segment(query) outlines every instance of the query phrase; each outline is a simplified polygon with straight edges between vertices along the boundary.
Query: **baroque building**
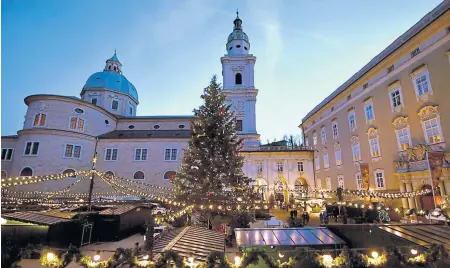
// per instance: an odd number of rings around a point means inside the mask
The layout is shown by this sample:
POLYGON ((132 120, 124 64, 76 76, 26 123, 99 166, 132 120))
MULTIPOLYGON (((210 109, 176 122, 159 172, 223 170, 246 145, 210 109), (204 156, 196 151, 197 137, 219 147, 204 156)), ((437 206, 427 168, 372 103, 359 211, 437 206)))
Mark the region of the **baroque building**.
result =
MULTIPOLYGON (((78 97, 41 94, 25 97, 25 103, 28 107, 23 127, 15 136, 2 136, 2 177, 35 176, 78 172, 91 169, 93 156, 97 156, 96 169, 108 174, 132 180, 137 180, 155 185, 170 187, 170 181, 179 167, 190 136, 190 121, 193 115, 137 116, 139 101, 138 92, 135 86, 123 75, 122 64, 114 52, 114 56, 107 60, 103 71, 92 74, 87 80, 78 97)), ((233 23, 234 27, 226 43, 226 54, 220 58, 222 64, 223 90, 227 97, 227 102, 236 116, 236 128, 238 135, 244 139, 242 153, 245 157, 244 171, 246 175, 254 179, 255 191, 261 194, 261 198, 267 200, 271 192, 280 200, 288 201, 290 190, 301 195, 300 190, 313 189, 315 185, 311 150, 301 146, 288 146, 284 143, 261 146, 256 125, 256 103, 258 91, 254 83, 254 68, 257 58, 250 53, 250 41, 242 26, 242 20, 237 16, 233 23)), ((34 191, 51 191, 60 190, 74 182, 77 176, 70 178, 31 185, 21 186, 19 190, 34 191)), ((79 192, 87 192, 89 182, 86 179, 73 188, 79 192)), ((111 191, 107 184, 100 188, 105 191, 111 191)))
MULTIPOLYGON (((348 189, 367 189, 384 192, 409 192, 432 188, 431 175, 426 155, 432 152, 442 152, 441 172, 438 176, 436 196, 450 195, 450 121, 444 117, 450 113, 450 1, 446 0, 425 16, 325 99, 304 117, 300 126, 304 134, 305 145, 311 145, 314 150, 316 181, 327 189, 334 190, 339 186, 348 189), (363 167, 368 175, 368 185, 364 186, 364 179, 361 174, 363 167)), ((432 195, 420 197, 402 198, 403 208, 434 208, 432 195)))

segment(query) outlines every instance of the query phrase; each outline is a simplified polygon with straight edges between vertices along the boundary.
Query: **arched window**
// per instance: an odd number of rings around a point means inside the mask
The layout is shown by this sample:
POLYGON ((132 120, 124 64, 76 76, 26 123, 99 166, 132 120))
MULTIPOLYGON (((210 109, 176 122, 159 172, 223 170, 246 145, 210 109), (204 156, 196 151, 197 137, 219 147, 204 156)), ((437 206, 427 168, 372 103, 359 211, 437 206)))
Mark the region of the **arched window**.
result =
POLYGON ((7 172, 3 170, 1 172, 1 177, 2 179, 7 178, 7 172))
POLYGON ((135 171, 133 178, 139 180, 141 180, 145 179, 145 175, 144 174, 142 171, 137 171, 136 173, 135 171))
POLYGON ((175 178, 176 172, 172 171, 169 171, 165 172, 164 176, 164 180, 173 180, 175 178))
POLYGON ((241 73, 237 73, 235 76, 235 84, 238 85, 242 84, 242 75, 241 73))
POLYGON ((106 171, 108 172, 105 172, 105 176, 106 175, 109 177, 113 177, 115 175, 114 172, 110 171, 106 171))
POLYGON ((63 171, 63 174, 71 174, 73 175, 68 175, 68 178, 72 178, 73 179, 77 178, 77 176, 75 174, 76 171, 72 169, 67 169, 63 171))
POLYGON ((25 167, 25 169, 24 167, 20 173, 20 176, 25 177, 29 177, 33 176, 33 170, 29 167, 25 167))

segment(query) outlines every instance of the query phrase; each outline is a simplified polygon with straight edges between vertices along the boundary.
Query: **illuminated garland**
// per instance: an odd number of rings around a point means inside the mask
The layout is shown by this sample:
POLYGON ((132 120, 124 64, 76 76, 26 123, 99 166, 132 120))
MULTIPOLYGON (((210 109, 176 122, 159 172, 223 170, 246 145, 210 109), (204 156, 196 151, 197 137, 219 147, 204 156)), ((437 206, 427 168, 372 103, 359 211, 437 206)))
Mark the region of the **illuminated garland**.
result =
POLYGON ((101 177, 107 177, 108 179, 112 179, 124 181, 124 182, 132 184, 137 184, 148 187, 148 188, 153 189, 163 190, 170 191, 175 191, 175 189, 167 187, 160 186, 158 185, 154 185, 146 183, 128 179, 120 177, 114 175, 110 175, 103 172, 97 171, 96 170, 96 174, 101 177))
POLYGON ((87 175, 91 173, 91 171, 79 171, 79 172, 60 174, 49 175, 41 176, 36 176, 28 177, 2 178, 1 181, 1 185, 3 188, 7 188, 15 186, 25 185, 43 182, 53 180, 60 180, 69 177, 77 176, 82 175, 87 175))

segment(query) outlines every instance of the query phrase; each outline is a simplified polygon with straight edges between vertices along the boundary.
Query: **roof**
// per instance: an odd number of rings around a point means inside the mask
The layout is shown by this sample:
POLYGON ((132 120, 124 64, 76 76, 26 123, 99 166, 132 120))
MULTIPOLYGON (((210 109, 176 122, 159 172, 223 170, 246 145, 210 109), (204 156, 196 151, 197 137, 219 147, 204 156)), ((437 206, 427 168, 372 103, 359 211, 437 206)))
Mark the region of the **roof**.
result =
POLYGON ((120 205, 115 207, 109 208, 100 212, 99 215, 121 215, 126 213, 132 210, 137 208, 141 208, 150 209, 148 206, 138 205, 127 204, 125 205, 120 205))
POLYGON ((116 52, 115 52, 113 56, 108 60, 111 60, 116 61, 120 63, 120 61, 118 59, 116 52))
POLYGON ((239 228, 235 229, 236 239, 238 247, 247 246, 247 247, 256 246, 310 246, 333 245, 345 244, 345 242, 328 229, 323 227, 317 227, 313 228, 257 228, 247 229, 239 228))
POLYGON ((126 120, 131 119, 129 120, 138 119, 157 119, 155 120, 162 119, 191 119, 195 117, 194 115, 157 115, 153 116, 116 116, 121 119, 126 120))
POLYGON ((212 251, 223 252, 225 251, 224 238, 223 233, 202 228, 190 226, 188 226, 173 239, 162 251, 172 250, 178 252, 183 257, 193 257, 199 261, 205 261, 207 257, 212 251))
POLYGON ((141 139, 146 138, 144 139, 153 138, 174 138, 178 139, 183 138, 190 138, 191 134, 190 130, 116 130, 101 135, 97 138, 102 139, 141 139))
POLYGON ((16 212, 14 213, 6 214, 2 214, 2 217, 8 219, 27 222, 42 225, 51 225, 63 222, 69 222, 72 220, 53 216, 45 215, 32 212, 16 212))
POLYGON ((308 113, 301 121, 304 122, 323 107, 357 81, 364 75, 395 51, 405 44, 412 38, 450 9, 450 1, 444 1, 426 15, 418 22, 399 37, 385 49, 380 53, 376 56, 367 64, 339 87, 308 113))
POLYGON ((392 225, 378 226, 378 228, 389 233, 397 236, 415 244, 428 248, 433 244, 443 244, 446 249, 450 251, 450 227, 443 225, 439 225, 419 224, 417 225, 392 225))
POLYGON ((104 71, 102 72, 98 72, 91 75, 86 82, 82 90, 89 89, 106 89, 116 91, 131 96, 138 103, 138 94, 136 89, 132 83, 128 81, 124 75, 114 72, 108 72, 104 71))

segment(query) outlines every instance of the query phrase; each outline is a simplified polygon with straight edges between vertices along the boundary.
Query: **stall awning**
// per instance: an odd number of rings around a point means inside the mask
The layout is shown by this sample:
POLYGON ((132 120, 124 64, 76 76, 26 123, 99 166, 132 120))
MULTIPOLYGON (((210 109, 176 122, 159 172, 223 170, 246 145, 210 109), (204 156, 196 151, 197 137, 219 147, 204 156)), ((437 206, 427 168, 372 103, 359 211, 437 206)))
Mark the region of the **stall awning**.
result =
POLYGON ((14 212, 16 213, 4 214, 1 216, 5 218, 5 219, 9 219, 18 221, 25 222, 42 225, 51 225, 63 222, 68 222, 72 220, 68 219, 57 217, 46 215, 30 212, 14 212))
POLYGON ((429 247, 433 244, 443 244, 446 249, 450 251, 450 227, 443 225, 422 224, 412 225, 395 225, 385 224, 387 225, 379 226, 378 228, 396 236, 400 237, 411 242, 424 247, 429 247))
POLYGON ((237 245, 239 247, 272 246, 313 246, 345 244, 345 242, 329 230, 326 228, 318 227, 316 228, 269 228, 235 229, 237 245))

